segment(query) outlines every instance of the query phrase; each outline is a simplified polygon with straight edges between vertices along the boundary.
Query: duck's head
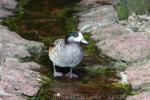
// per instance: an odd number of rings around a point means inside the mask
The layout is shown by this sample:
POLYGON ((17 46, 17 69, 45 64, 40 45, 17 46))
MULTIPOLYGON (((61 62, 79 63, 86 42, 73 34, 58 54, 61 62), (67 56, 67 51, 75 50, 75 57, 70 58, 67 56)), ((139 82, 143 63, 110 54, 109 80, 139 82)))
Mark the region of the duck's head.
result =
POLYGON ((88 43, 84 38, 81 32, 69 32, 66 38, 65 39, 65 43, 79 43, 88 44, 88 43))

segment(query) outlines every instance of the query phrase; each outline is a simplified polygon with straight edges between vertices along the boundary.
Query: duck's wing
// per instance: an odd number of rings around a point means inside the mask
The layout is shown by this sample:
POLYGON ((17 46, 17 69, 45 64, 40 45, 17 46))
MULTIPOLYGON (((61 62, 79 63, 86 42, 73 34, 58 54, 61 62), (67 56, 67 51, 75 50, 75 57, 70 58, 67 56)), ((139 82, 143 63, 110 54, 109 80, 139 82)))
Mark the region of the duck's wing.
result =
POLYGON ((54 48, 56 47, 58 49, 59 48, 60 49, 64 47, 65 45, 65 40, 63 39, 58 39, 54 41, 53 46, 52 44, 49 48, 49 52, 54 48))

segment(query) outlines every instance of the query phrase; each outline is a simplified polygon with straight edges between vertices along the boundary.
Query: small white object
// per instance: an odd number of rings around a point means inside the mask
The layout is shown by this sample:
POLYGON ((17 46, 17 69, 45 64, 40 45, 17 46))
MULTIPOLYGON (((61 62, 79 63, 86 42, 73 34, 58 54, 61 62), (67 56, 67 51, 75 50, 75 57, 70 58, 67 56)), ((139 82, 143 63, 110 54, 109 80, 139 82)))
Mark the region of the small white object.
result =
POLYGON ((59 97, 60 95, 60 93, 57 93, 56 96, 59 97))
POLYGON ((129 84, 128 78, 126 73, 122 72, 120 72, 121 82, 121 83, 125 84, 129 84))

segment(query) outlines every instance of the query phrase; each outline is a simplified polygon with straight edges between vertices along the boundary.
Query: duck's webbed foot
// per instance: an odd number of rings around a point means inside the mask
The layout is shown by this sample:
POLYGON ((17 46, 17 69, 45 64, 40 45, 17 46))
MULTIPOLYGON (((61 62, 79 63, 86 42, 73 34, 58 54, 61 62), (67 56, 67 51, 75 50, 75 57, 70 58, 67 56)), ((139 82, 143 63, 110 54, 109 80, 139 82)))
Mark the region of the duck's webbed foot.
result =
POLYGON ((54 72, 53 76, 55 77, 59 77, 63 76, 63 73, 59 72, 54 72))
POLYGON ((73 72, 70 72, 68 73, 64 76, 71 78, 78 78, 78 76, 77 75, 72 73, 73 72))

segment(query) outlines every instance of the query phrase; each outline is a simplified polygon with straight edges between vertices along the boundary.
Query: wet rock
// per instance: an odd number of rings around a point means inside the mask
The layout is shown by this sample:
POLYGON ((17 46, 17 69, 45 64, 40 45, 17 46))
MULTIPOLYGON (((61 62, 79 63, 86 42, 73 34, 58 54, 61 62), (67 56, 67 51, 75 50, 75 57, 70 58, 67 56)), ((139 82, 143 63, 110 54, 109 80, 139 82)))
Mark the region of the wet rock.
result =
POLYGON ((127 34, 133 31, 119 24, 112 24, 110 25, 98 28, 92 31, 91 33, 92 37, 91 35, 92 39, 93 39, 97 41, 101 41, 107 39, 119 36, 120 35, 127 34))
POLYGON ((0 85, 1 85, 3 90, 10 94, 16 94, 14 93, 20 94, 18 95, 24 94, 28 96, 32 96, 36 95, 41 85, 41 83, 36 80, 39 78, 40 78, 40 74, 32 69, 37 69, 41 67, 37 64, 33 62, 20 63, 20 62, 15 60, 11 58, 7 58, 4 66, 5 66, 4 70, 3 71, 2 80, 1 78, 0 85))
POLYGON ((14 10, 15 9, 17 5, 17 1, 15 0, 1 0, 0 3, 0 7, 3 8, 11 10, 14 10))
POLYGON ((2 95, 2 100, 15 100, 12 98, 22 98, 20 99, 14 99, 17 100, 24 100, 25 97, 22 96, 22 94, 28 96, 35 96, 37 93, 42 84, 37 80, 41 77, 39 72, 33 70, 37 69, 36 70, 40 68, 41 67, 37 64, 33 62, 29 62, 21 63, 19 59, 17 58, 9 58, 7 57, 3 65, 3 70, 1 72, 0 91, 1 89, 0 95, 2 95), (19 96, 14 96, 17 95, 19 96), (8 98, 10 99, 7 99, 8 98))
POLYGON ((22 58, 26 57, 30 57, 31 56, 27 50, 26 50, 25 46, 21 45, 16 45, 11 43, 7 43, 6 46, 6 48, 7 56, 12 57, 22 58))
POLYGON ((148 62, 148 63, 136 65, 128 67, 125 72, 127 73, 128 79, 130 83, 131 84, 133 89, 135 90, 142 89, 146 90, 146 88, 150 90, 149 88, 150 86, 149 82, 150 84, 150 76, 149 78, 150 74, 149 71, 150 73, 150 62, 148 62), (149 87, 148 85, 149 83, 149 87))
POLYGON ((42 84, 38 80, 41 76, 39 72, 33 70, 35 69, 39 69, 40 67, 39 65, 33 62, 22 62, 22 60, 20 58, 30 57, 31 55, 30 53, 40 54, 41 53, 43 48, 44 48, 44 44, 39 42, 31 41, 26 40, 21 37, 16 33, 15 32, 11 32, 7 27, 0 25, 0 74, 1 78, 0 83, 0 96, 1 94, 0 100, 24 100, 27 98, 22 95, 31 96, 35 96, 40 88, 42 84), (9 97, 8 95, 9 93, 9 97))
POLYGON ((5 45, 6 50, 7 54, 7 56, 12 57, 16 57, 21 58, 28 57, 32 56, 30 55, 30 51, 32 53, 40 53, 44 47, 44 44, 42 43, 37 42, 33 41, 29 41, 24 39, 17 34, 17 33, 9 31, 9 29, 7 27, 0 25, 0 41, 2 41, 5 45))
POLYGON ((7 97, 3 96, 0 96, 0 100, 26 100, 26 98, 15 96, 5 96, 7 97))
POLYGON ((137 95, 127 97, 126 100, 149 100, 150 96, 150 92, 143 92, 137 95))
POLYGON ((32 41, 28 41, 25 45, 26 48, 30 53, 39 54, 42 52, 43 52, 43 51, 45 48, 44 44, 39 42, 32 41))
POLYGON ((82 5, 86 6, 95 5, 100 5, 98 4, 104 5, 102 4, 106 5, 109 4, 113 4, 113 5, 117 4, 119 0, 83 0, 79 3, 82 5))
POLYGON ((131 34, 127 34, 119 36, 112 38, 106 39, 97 43, 96 45, 99 50, 106 55, 114 59, 115 59, 127 62, 134 62, 140 60, 145 59, 150 56, 149 51, 150 53, 150 38, 149 40, 150 33, 129 33, 131 34))
POLYGON ((2 41, 14 43, 21 43, 26 41, 26 40, 22 38, 17 34, 16 33, 11 31, 5 26, 0 25, 0 34, 1 32, 0 37, 1 42, 2 41))
POLYGON ((91 31, 103 26, 111 24, 116 23, 117 19, 117 15, 112 5, 105 5, 107 6, 102 6, 90 9, 86 11, 81 12, 77 15, 81 16, 79 18, 79 22, 80 22, 78 26, 78 29, 84 32, 91 32, 91 31))
POLYGON ((14 11, 17 5, 17 1, 15 0, 0 0, 0 18, 9 17, 7 16, 13 15, 13 11, 14 11))
POLYGON ((13 13, 4 9, 0 8, 0 19, 5 17, 13 15, 13 13))

